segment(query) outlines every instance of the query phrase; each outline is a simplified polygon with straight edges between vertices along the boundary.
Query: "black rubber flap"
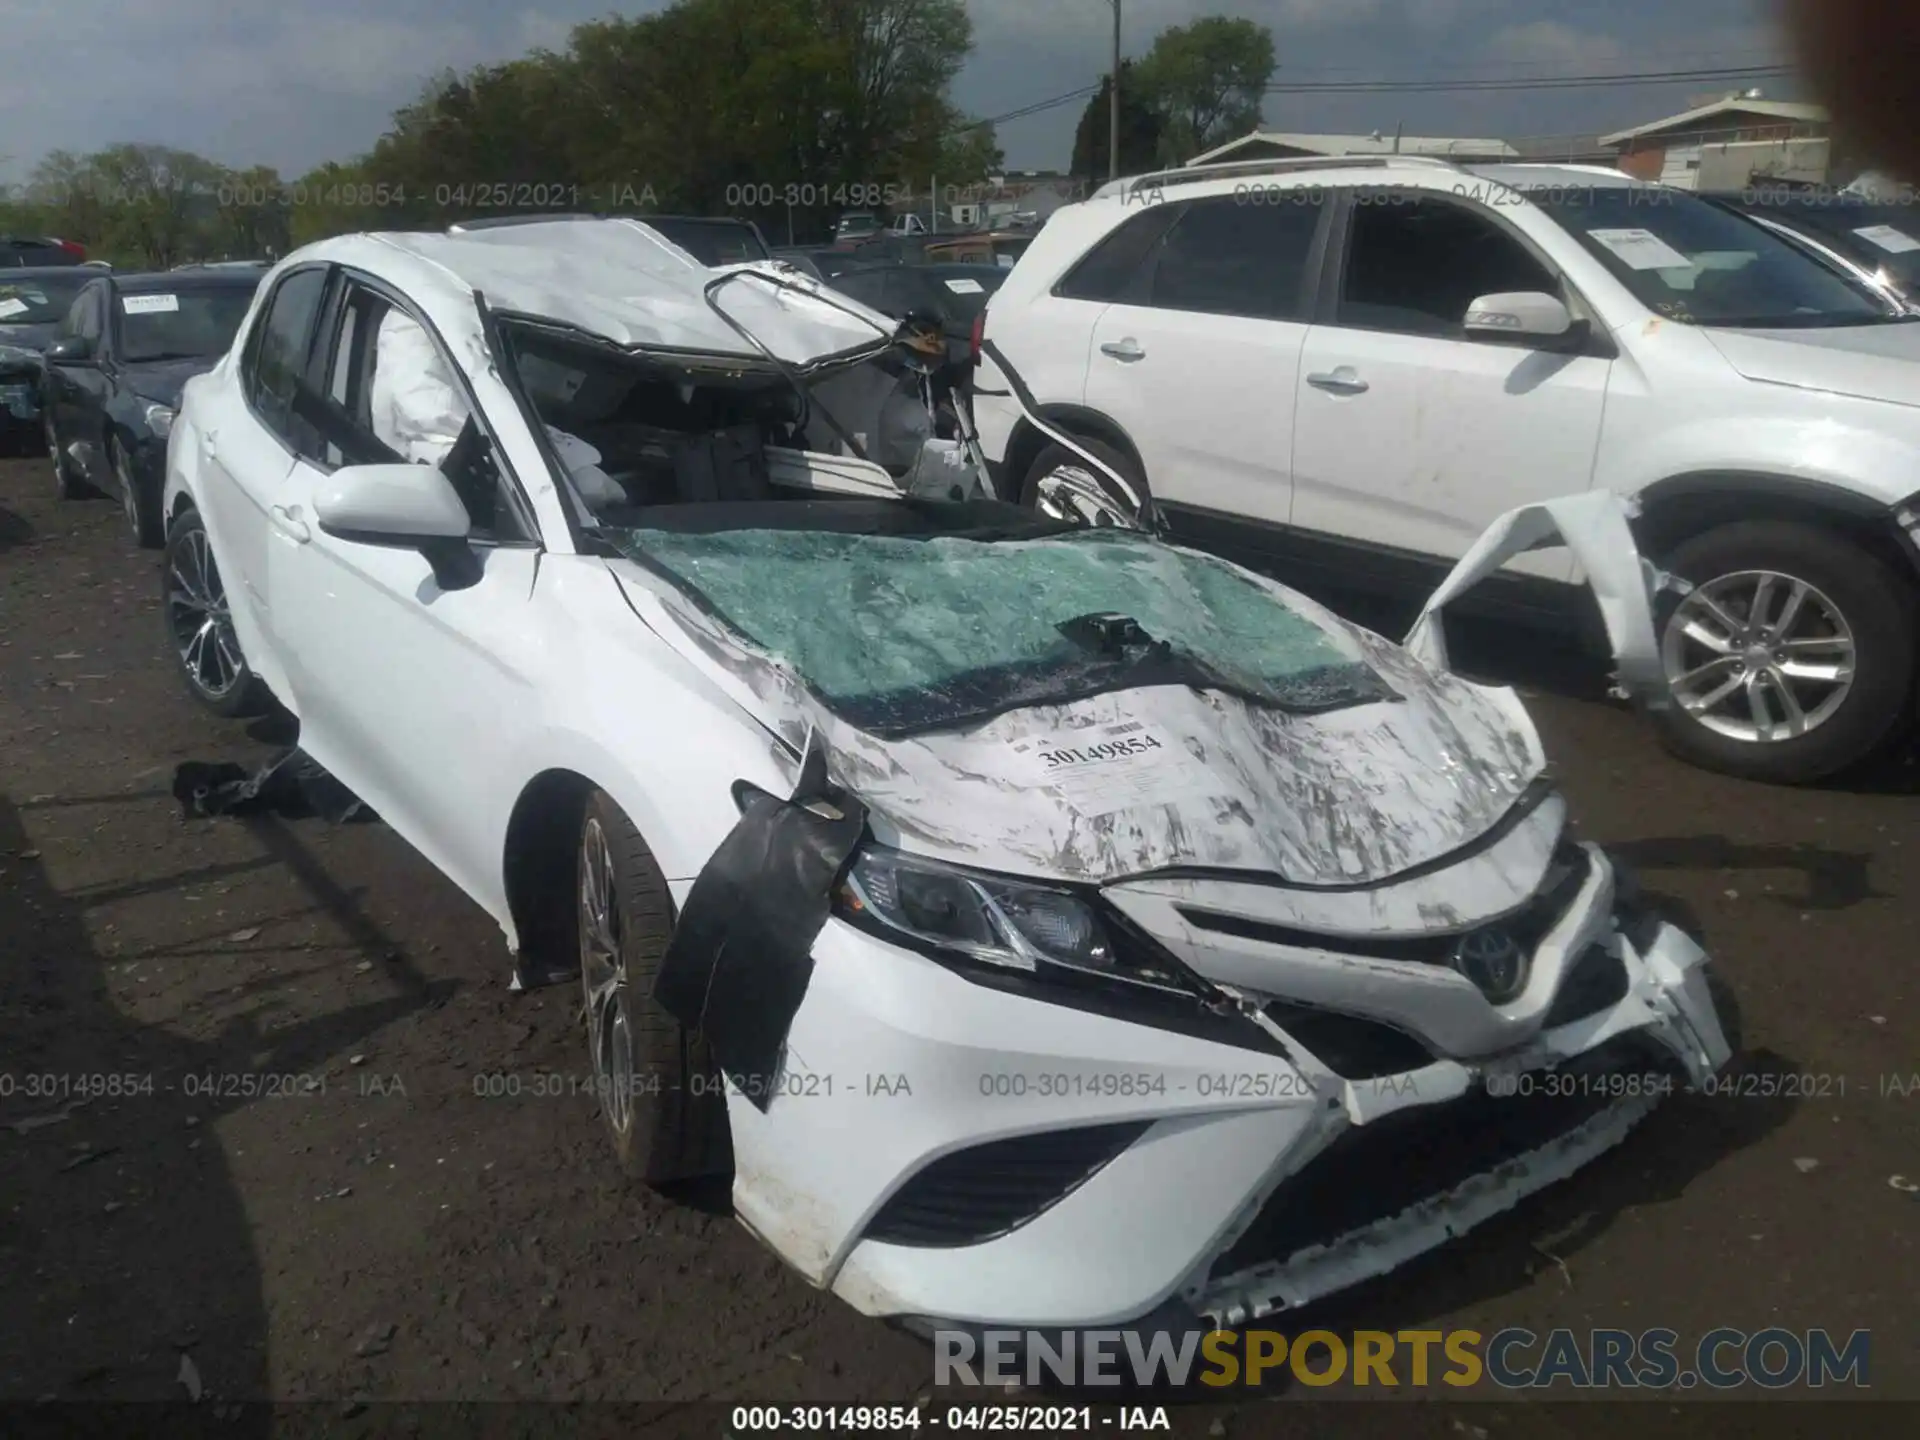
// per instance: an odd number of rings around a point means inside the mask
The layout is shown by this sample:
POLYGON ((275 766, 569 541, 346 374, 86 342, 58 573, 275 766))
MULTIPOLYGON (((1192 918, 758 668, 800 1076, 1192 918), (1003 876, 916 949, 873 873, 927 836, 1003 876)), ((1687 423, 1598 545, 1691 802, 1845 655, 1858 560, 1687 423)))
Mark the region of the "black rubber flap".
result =
POLYGON ((812 977, 811 947, 829 917, 832 888, 865 831, 865 807, 827 781, 824 750, 810 741, 798 786, 788 801, 747 788, 740 820, 695 881, 656 979, 654 997, 687 1029, 701 1031, 723 1073, 764 1113, 769 1107, 784 1060, 787 1035, 812 977))

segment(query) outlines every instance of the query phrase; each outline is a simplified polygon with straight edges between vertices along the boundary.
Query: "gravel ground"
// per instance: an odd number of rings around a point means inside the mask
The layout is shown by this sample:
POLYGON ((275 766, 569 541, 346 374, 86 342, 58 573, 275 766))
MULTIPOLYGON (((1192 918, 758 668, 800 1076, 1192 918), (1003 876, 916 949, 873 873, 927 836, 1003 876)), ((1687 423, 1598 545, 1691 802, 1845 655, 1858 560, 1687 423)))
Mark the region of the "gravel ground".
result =
MULTIPOLYGON (((589 1099, 481 1096, 485 1076, 584 1070, 571 988, 513 996, 498 929, 382 825, 275 819, 183 821, 168 788, 177 762, 264 757, 276 735, 211 719, 188 701, 161 643, 155 557, 134 550, 113 502, 56 503, 45 460, 0 461, 0 1297, 0 1400, 180 1398, 185 1355, 209 1404, 232 1401, 532 1400, 910 1403, 930 1388, 929 1349, 807 1287, 731 1222, 723 1194, 676 1206, 616 1178, 589 1099), (29 1093, 39 1076, 101 1077, 53 1097, 29 1093)), ((1595 1167, 1470 1237, 1340 1302, 1322 1321, 1336 1328, 1667 1327, 1692 1337, 1715 1327, 1872 1330, 1874 1395, 1920 1399, 1919 1202, 1889 1180, 1920 1175, 1914 972, 1920 844, 1911 756, 1853 791, 1788 792, 1708 777, 1665 758, 1632 716, 1607 704, 1529 693, 1586 835, 1614 845, 1691 915, 1739 996, 1751 1073, 1781 1078, 1734 1097, 1678 1099, 1595 1167)), ((1392 1412, 1425 1433, 1569 1434, 1563 1410, 1415 1406, 1392 1412)), ((1178 1415, 1196 1433, 1310 1433, 1309 1413, 1256 1398, 1178 1415)), ((1640 1406, 1652 1433, 1694 1435, 1729 1429, 1725 1405, 1640 1406)))

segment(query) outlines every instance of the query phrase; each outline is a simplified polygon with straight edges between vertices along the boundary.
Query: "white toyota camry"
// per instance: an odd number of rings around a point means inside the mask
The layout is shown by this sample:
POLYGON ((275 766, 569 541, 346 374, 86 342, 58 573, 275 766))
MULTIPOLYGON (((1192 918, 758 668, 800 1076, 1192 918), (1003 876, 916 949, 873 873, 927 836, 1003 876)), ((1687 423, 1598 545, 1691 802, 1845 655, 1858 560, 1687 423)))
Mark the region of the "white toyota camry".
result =
POLYGON ((297 250, 268 275, 230 355, 188 386, 169 443, 165 606, 171 641, 193 693, 227 715, 275 698, 298 718, 300 745, 499 921, 524 985, 580 975, 594 1084, 621 1165, 652 1183, 729 1172, 738 1218, 809 1281, 907 1325, 1239 1324, 1385 1271, 1567 1175, 1615 1142, 1668 1092, 1704 1082, 1730 1055, 1701 949, 1639 905, 1602 850, 1572 841, 1533 726, 1515 695, 1452 674, 1436 617, 1449 595, 1556 531, 1593 578, 1628 688, 1657 675, 1645 574, 1613 499, 1584 497, 1505 516, 1441 591, 1404 647, 1352 626, 1279 585, 1136 528, 1073 528, 986 498, 968 437, 940 439, 925 376, 894 324, 776 265, 709 270, 638 222, 578 219, 460 233, 356 235, 297 250))

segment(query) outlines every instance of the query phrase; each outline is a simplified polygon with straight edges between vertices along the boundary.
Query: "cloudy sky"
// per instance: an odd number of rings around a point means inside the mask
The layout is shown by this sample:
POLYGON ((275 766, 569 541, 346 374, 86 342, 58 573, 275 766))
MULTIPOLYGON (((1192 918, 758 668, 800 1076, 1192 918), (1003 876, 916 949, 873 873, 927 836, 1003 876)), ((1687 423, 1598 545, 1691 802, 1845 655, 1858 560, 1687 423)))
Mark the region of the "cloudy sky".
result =
MULTIPOLYGON (((176 0, 139 10, 120 0, 8 0, 9 60, 0 93, 0 184, 18 183, 52 147, 85 151, 126 139, 175 145, 235 166, 266 162, 288 175, 365 150, 431 72, 514 57, 535 46, 560 47, 573 23, 611 13, 637 15, 664 8, 666 0, 514 0, 337 0, 306 7, 275 0, 176 0)), ((1205 13, 1234 14, 1265 22, 1276 36, 1280 83, 1513 78, 1686 70, 1779 63, 1784 54, 1767 0, 1306 0, 1125 0, 1127 54, 1143 53, 1158 30, 1205 13)), ((1547 91, 1272 95, 1265 110, 1271 127, 1301 130, 1510 137, 1610 131, 1675 111, 1711 83, 1547 91)), ((1096 81, 1108 63, 1111 17, 1108 0, 970 0, 977 45, 955 98, 975 115, 1000 116, 1096 81)), ((1001 141, 1015 169, 1064 166, 1082 101, 1001 125, 1001 141)), ((1790 79, 1764 82, 1769 97, 1794 99, 1799 92, 1790 79)))

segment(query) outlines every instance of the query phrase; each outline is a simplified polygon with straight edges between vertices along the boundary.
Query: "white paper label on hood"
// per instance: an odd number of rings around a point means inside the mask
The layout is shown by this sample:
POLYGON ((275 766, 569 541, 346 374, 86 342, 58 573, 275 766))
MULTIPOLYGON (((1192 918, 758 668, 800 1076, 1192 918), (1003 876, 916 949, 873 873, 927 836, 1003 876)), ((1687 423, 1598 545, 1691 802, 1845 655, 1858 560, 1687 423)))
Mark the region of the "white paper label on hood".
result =
POLYGON ((127 295, 122 297, 124 314, 134 315, 177 312, 179 308, 178 296, 170 294, 127 295))
POLYGON ((1852 232, 1859 237, 1890 253, 1904 253, 1920 249, 1920 240, 1891 225, 1875 225, 1856 229, 1852 232))
POLYGON ((0 298, 0 319, 8 318, 26 312, 30 307, 26 302, 16 297, 9 296, 5 298, 0 298))
POLYGON ((945 281, 946 286, 951 292, 959 294, 978 294, 983 292, 983 288, 979 281, 969 278, 958 278, 945 281))
POLYGON ((1691 267, 1692 262, 1653 232, 1642 228, 1605 228, 1588 230, 1588 234, 1634 270, 1682 269, 1691 267))
POLYGON ((1159 805, 1204 798, 1222 789, 1211 773, 1169 735, 1133 721, 1058 734, 1023 738, 1009 746, 1024 780, 1054 791, 1087 815, 1108 814, 1139 806, 1159 805))

